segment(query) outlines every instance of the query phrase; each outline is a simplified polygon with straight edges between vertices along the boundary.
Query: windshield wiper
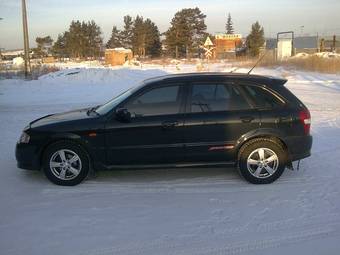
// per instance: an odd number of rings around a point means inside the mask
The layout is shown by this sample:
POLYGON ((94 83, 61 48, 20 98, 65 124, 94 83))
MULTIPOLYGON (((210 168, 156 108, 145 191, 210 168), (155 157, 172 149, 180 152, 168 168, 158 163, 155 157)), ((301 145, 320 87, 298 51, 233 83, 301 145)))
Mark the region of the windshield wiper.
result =
POLYGON ((96 113, 96 109, 97 109, 101 106, 99 105, 94 107, 93 107, 87 110, 87 115, 91 115, 89 114, 94 113, 99 116, 100 115, 97 111, 96 113))

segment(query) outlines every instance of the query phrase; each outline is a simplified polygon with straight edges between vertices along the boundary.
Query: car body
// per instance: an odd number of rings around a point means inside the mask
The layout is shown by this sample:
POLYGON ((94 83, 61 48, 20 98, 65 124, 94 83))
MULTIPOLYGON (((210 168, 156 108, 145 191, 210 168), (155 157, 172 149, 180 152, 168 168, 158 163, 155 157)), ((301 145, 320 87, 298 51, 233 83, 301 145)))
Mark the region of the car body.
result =
MULTIPOLYGON (((309 132, 310 126, 310 114, 305 105, 284 86, 287 80, 273 77, 231 73, 194 73, 186 74, 167 75, 146 80, 140 85, 123 93, 106 104, 89 109, 84 109, 45 116, 31 122, 25 129, 16 147, 16 156, 19 168, 37 170, 44 168, 46 151, 51 145, 65 141, 81 148, 94 169, 103 169, 172 166, 217 165, 237 165, 240 160, 240 150, 250 141, 256 139, 267 139, 280 147, 285 154, 284 167, 289 166, 292 162, 310 156, 312 143, 312 137, 309 132)), ((66 180, 58 180, 57 184, 68 185, 66 180)), ((259 178, 261 183, 265 178, 259 178)))

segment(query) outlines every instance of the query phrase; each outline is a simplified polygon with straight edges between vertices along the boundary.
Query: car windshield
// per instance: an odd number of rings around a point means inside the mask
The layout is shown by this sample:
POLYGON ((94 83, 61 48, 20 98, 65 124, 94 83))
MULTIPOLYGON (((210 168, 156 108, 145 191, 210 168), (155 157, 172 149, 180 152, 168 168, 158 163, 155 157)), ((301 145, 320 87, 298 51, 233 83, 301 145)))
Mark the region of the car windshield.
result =
POLYGON ((108 102, 100 106, 96 109, 95 110, 98 114, 103 115, 107 114, 109 112, 116 106, 130 96, 136 88, 131 88, 129 89, 115 97, 108 102))

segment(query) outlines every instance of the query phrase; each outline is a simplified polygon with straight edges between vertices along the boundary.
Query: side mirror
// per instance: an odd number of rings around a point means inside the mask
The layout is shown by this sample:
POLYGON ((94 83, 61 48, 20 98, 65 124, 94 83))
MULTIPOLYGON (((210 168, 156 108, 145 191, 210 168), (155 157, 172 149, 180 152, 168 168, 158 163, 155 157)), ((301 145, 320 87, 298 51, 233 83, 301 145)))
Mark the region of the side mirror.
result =
POLYGON ((116 117, 117 120, 125 122, 130 122, 131 120, 131 113, 127 110, 129 109, 123 108, 118 108, 115 113, 116 117))

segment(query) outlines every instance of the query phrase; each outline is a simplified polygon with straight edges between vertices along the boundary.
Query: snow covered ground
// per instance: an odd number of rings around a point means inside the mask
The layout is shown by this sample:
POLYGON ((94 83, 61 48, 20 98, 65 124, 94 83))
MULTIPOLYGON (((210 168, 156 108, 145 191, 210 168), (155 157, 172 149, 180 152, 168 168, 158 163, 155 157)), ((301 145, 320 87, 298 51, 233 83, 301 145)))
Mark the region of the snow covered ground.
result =
MULTIPOLYGON (((305 102, 311 111, 313 120, 312 131, 314 138, 313 155, 301 163, 300 172, 287 170, 278 181, 270 185, 258 186, 249 184, 242 180, 233 168, 166 169, 156 170, 100 172, 97 177, 75 187, 61 187, 50 184, 42 173, 17 169, 14 154, 14 147, 23 127, 31 120, 43 115, 97 104, 106 101, 122 90, 134 85, 145 78, 177 71, 175 67, 150 67, 127 69, 87 68, 63 70, 43 77, 36 81, 0 80, 0 167, 0 254, 8 255, 21 254, 30 255, 63 254, 67 255, 166 254, 208 254, 339 254, 340 246, 340 76, 283 70, 255 69, 257 73, 282 76, 289 79, 287 86, 301 99, 305 102)), ((231 66, 213 65, 210 70, 218 71, 229 70, 231 66)), ((181 66, 181 71, 195 71, 195 66, 181 66)))

